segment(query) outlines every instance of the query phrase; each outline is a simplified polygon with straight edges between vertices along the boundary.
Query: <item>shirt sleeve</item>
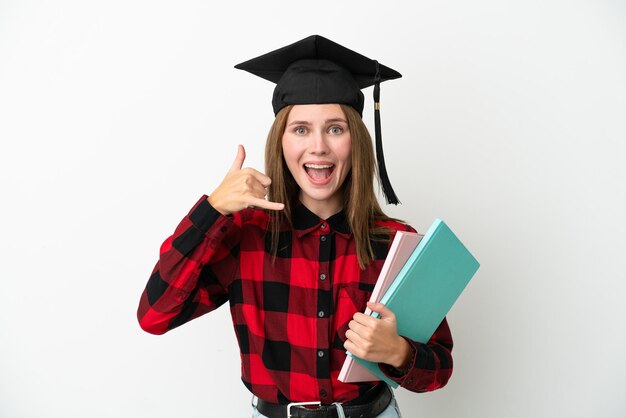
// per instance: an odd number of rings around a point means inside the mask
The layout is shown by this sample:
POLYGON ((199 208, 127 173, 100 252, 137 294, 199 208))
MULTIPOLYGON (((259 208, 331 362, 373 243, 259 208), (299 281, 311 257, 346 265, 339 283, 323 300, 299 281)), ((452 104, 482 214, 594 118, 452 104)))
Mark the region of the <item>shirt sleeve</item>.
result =
POLYGON ((379 366, 383 373, 391 379, 397 382, 401 386, 413 392, 426 392, 435 390, 441 388, 446 385, 452 373, 453 364, 452 355, 453 342, 450 330, 445 317, 444 319, 428 342, 424 343, 417 342, 404 337, 411 345, 413 356, 409 363, 410 365, 404 374, 391 366, 380 362, 379 366))
POLYGON ((217 308, 228 300, 228 286, 232 281, 238 266, 236 249, 241 234, 237 219, 233 216, 223 216, 209 204, 205 194, 194 206, 189 213, 178 225, 173 235, 167 238, 160 247, 159 259, 141 296, 137 313, 138 320, 142 329, 153 334, 162 334, 170 330, 217 308))

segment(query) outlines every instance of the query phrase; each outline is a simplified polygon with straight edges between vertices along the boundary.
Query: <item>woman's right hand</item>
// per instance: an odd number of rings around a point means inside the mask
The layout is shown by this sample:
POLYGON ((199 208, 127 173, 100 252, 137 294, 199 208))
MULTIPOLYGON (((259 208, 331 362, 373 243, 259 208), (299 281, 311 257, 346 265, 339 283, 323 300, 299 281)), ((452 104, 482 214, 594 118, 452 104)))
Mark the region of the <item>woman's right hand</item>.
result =
POLYGON ((281 210, 285 208, 283 203, 270 202, 265 199, 266 193, 266 189, 271 183, 271 179, 262 173, 252 168, 242 168, 246 156, 244 147, 238 144, 238 150, 237 155, 231 167, 222 182, 208 198, 209 203, 224 216, 241 210, 247 207, 257 207, 272 210, 281 210))

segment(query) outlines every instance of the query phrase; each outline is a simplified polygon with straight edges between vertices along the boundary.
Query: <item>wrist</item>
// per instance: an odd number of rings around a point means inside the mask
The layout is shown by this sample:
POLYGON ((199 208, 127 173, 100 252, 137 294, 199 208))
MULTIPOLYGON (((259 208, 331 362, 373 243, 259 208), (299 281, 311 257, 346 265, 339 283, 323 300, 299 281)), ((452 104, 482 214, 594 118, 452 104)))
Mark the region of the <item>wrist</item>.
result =
POLYGON ((413 351, 410 345, 403 337, 399 337, 398 351, 393 360, 389 364, 396 369, 401 371, 405 371, 409 366, 411 362, 412 358, 413 351))
POLYGON ((213 195, 209 195, 207 198, 208 203, 216 210, 221 214, 225 216, 229 215, 231 213, 229 212, 228 212, 219 207, 219 203, 216 203, 214 198, 213 195))

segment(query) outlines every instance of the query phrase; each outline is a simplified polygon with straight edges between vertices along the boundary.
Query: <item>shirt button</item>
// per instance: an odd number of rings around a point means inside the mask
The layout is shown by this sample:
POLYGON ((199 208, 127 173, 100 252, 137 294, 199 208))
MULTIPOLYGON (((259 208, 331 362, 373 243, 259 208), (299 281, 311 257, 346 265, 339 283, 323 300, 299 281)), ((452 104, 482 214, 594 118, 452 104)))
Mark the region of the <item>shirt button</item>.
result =
POLYGON ((326 241, 326 237, 327 238, 324 234, 323 236, 320 237, 322 238, 320 238, 322 242, 326 241))
POLYGON ((320 279, 321 280, 325 280, 326 278, 326 276, 323 272, 322 275, 321 273, 319 277, 320 279))
POLYGON ((322 223, 321 225, 321 229, 326 229, 326 223, 322 223))
POLYGON ((324 311, 319 311, 318 313, 318 317, 323 318, 325 314, 324 311))
POLYGON ((319 350, 317 354, 318 354, 318 358, 319 356, 320 358, 324 356, 324 352, 323 350, 319 350))
POLYGON ((323 389, 321 389, 320 392, 319 391, 321 397, 326 397, 327 395, 327 391, 323 389))

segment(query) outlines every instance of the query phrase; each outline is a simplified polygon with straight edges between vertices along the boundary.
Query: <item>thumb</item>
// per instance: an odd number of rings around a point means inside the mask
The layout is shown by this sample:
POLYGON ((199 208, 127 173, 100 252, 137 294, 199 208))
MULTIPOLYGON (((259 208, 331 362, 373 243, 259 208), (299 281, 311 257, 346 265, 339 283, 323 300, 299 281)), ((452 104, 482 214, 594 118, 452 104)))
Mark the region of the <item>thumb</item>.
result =
POLYGON ((243 164, 246 157, 245 149, 244 149, 243 145, 239 144, 238 146, 238 150, 237 155, 229 171, 230 172, 241 170, 243 164))
POLYGON ((381 303, 370 302, 368 301, 367 303, 367 307, 371 309, 372 311, 376 312, 380 315, 381 319, 391 319, 395 320, 395 314, 383 304, 381 303))

